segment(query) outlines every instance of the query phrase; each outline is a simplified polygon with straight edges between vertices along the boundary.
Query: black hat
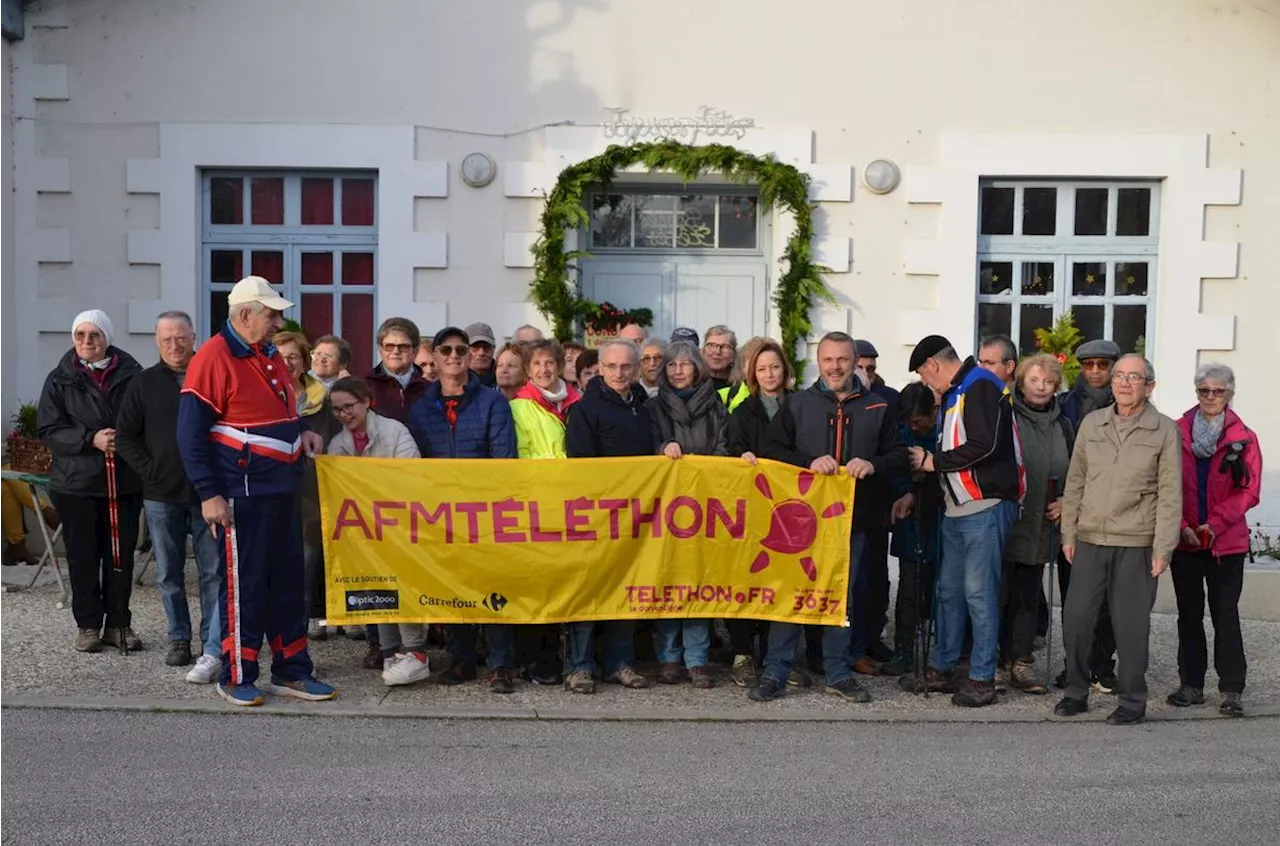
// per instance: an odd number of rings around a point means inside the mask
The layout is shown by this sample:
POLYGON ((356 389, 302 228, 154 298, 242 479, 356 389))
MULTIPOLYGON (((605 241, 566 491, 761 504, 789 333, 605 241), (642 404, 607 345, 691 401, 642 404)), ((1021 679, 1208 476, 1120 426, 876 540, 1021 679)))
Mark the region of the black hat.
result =
POLYGON ((433 341, 433 347, 438 346, 447 339, 451 337, 460 337, 466 344, 470 345, 470 339, 467 333, 463 330, 455 326, 450 326, 442 329, 435 334, 433 341))
POLYGON ((914 348, 909 359, 909 371, 916 371, 931 357, 952 346, 948 339, 940 335, 929 335, 922 339, 914 348))
POLYGON ((1118 345, 1111 340, 1103 339, 1082 342, 1075 351, 1076 358, 1081 361, 1094 358, 1099 359, 1107 359, 1113 362, 1117 361, 1121 355, 1121 351, 1118 345))
POLYGON ((686 327, 681 327, 674 330, 670 337, 670 342, 686 341, 690 342, 696 347, 699 343, 699 335, 694 329, 686 327))
POLYGON ((859 358, 878 358, 878 352, 873 344, 869 341, 859 339, 855 341, 856 353, 859 358))

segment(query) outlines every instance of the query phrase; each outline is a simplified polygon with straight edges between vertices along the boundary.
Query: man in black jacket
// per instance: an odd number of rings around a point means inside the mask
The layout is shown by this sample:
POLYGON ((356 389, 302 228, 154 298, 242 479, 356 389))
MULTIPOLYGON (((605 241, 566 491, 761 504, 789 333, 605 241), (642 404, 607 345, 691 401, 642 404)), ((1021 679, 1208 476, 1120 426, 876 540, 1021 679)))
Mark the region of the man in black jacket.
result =
MULTIPOLYGON (((606 342, 599 350, 600 374, 584 386, 582 399, 571 407, 566 424, 566 453, 569 458, 635 456, 652 456, 657 452, 649 414, 646 407, 647 393, 635 380, 639 364, 639 350, 633 342, 619 339, 606 342)), ((634 621, 611 621, 602 623, 604 643, 604 679, 631 689, 648 688, 648 680, 634 669, 634 621)), ((594 694, 594 622, 567 623, 566 675, 565 688, 573 693, 594 694)))
MULTIPOLYGON (((824 474, 832 474, 843 468, 857 480, 850 543, 850 567, 847 603, 850 627, 825 627, 821 644, 827 690, 851 701, 868 702, 871 695, 852 677, 851 666, 865 644, 865 569, 863 563, 867 529, 885 522, 888 506, 886 477, 907 471, 907 454, 887 401, 856 376, 857 355, 855 341, 842 331, 825 334, 818 347, 819 380, 811 387, 793 395, 773 419, 766 433, 765 456, 824 474)), ((773 700, 785 687, 804 634, 802 625, 773 623, 770 627, 768 650, 760 683, 747 694, 755 701, 773 700)))
POLYGON ((169 649, 164 662, 171 667, 191 664, 192 629, 185 589, 186 538, 191 535, 199 579, 201 656, 186 676, 188 683, 213 683, 221 671, 219 592, 223 577, 217 545, 202 516, 200 500, 187 478, 177 445, 176 432, 180 391, 187 366, 193 356, 195 335, 191 318, 182 311, 168 311, 158 317, 154 334, 161 361, 141 373, 130 385, 117 416, 116 431, 117 448, 124 460, 139 473, 143 482, 143 506, 154 549, 158 587, 168 623, 169 649))

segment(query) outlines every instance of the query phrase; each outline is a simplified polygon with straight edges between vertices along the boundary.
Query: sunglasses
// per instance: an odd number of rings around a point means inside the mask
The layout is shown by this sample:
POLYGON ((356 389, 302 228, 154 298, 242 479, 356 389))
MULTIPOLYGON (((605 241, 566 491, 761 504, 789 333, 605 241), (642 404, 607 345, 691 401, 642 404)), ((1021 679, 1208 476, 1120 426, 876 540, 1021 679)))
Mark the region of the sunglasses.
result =
POLYGON ((1113 365, 1109 360, 1088 359, 1081 362, 1082 369, 1093 370, 1104 370, 1108 369, 1113 365))
POLYGON ((406 353, 411 352, 415 347, 411 344, 405 344, 383 343, 381 347, 382 352, 390 354, 397 352, 406 353))
POLYGON ((1203 387, 1195 389, 1197 394, 1200 398, 1220 398, 1225 396, 1227 390, 1220 388, 1208 388, 1203 387))
POLYGON ((311 359, 322 363, 327 363, 336 360, 336 356, 327 353, 319 352, 312 352, 311 359))
POLYGON ((464 356, 469 351, 469 347, 464 345, 454 345, 442 344, 434 347, 434 351, 442 356, 447 358, 455 354, 459 357, 464 356))

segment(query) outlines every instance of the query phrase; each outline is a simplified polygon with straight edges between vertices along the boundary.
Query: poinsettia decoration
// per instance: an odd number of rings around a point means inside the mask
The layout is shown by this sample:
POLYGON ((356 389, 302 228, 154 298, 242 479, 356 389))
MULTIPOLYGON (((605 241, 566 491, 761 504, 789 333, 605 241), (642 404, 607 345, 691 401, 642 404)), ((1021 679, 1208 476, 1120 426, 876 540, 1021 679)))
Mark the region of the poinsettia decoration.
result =
POLYGON ((607 301, 596 304, 584 301, 579 315, 585 324, 602 333, 608 333, 632 323, 645 327, 652 326, 652 311, 646 308, 634 309, 622 309, 607 301))

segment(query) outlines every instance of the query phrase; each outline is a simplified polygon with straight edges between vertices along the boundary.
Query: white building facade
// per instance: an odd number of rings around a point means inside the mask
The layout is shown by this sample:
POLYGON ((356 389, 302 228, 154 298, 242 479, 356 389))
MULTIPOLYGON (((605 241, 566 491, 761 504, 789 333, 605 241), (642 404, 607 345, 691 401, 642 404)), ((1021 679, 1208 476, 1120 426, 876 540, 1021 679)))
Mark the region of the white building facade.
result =
MULTIPOLYGON (((1070 308, 1088 337, 1107 336, 1154 359, 1160 408, 1175 416, 1193 403, 1192 374, 1200 361, 1224 361, 1237 369, 1237 407, 1267 447, 1280 442, 1280 420, 1268 384, 1270 331, 1280 299, 1280 4, 1086 0, 1071 4, 1010 0, 779 4, 757 0, 576 0, 340 3, 324 0, 175 4, 41 0, 27 5, 21 38, 5 43, 6 120, 3 225, 3 410, 36 397, 80 310, 99 306, 114 319, 121 346, 153 362, 152 330, 158 312, 185 309, 205 334, 225 317, 225 290, 250 271, 280 283, 310 335, 334 331, 353 341, 361 365, 373 359, 372 331, 384 317, 409 316, 426 331, 482 319, 504 335, 523 323, 550 325, 527 300, 539 212, 561 169, 619 144, 669 134, 687 143, 724 143, 791 163, 811 176, 819 256, 837 303, 815 309, 813 337, 835 328, 875 342, 887 381, 904 384, 909 349, 923 334, 944 333, 964 352, 983 334, 1006 331, 1028 352, 1035 330, 1070 308)), ((588 297, 655 311, 655 332, 728 323, 741 336, 778 332, 769 298, 791 221, 762 207, 755 186, 728 185, 710 173, 688 187, 669 175, 629 172, 585 200, 593 222, 573 239, 589 252, 579 281, 588 297)), ((1280 518, 1274 497, 1252 516, 1275 530, 1280 518)))

